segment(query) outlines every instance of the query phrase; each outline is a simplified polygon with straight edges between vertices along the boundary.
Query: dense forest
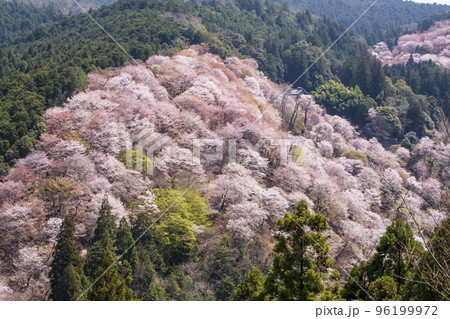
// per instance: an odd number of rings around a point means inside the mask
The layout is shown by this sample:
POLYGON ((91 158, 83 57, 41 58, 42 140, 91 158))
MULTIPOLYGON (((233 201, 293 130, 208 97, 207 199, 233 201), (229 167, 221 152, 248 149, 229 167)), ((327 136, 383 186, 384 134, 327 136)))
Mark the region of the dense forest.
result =
POLYGON ((38 8, 24 3, 12 2, 8 2, 1 0, 0 3, 0 44, 11 40, 20 35, 29 31, 40 25, 57 21, 60 17, 60 12, 55 5, 51 5, 38 8))
POLYGON ((110 4, 116 0, 81 0, 76 2, 72 0, 2 0, 5 1, 22 3, 26 3, 37 7, 54 6, 58 8, 59 11, 65 14, 75 14, 82 13, 83 11, 78 4, 79 4, 85 9, 96 8, 102 5, 110 4))
POLYGON ((374 1, 368 0, 276 0, 276 2, 289 5, 293 8, 305 11, 309 10, 314 14, 321 17, 326 16, 344 25, 349 26, 370 7, 366 14, 352 27, 358 34, 363 34, 380 30, 389 30, 427 18, 435 14, 439 14, 446 10, 450 10, 449 6, 434 4, 426 4, 400 0, 378 0, 374 5, 374 1))

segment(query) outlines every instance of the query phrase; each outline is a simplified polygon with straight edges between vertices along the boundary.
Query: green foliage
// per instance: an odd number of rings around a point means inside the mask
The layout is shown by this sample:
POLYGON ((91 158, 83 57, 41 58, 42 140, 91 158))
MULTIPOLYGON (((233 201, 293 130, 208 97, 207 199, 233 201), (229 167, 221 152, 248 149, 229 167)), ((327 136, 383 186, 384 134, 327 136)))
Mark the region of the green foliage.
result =
POLYGON ((133 271, 135 270, 139 262, 139 260, 136 248, 134 244, 135 243, 127 220, 123 217, 120 222, 115 242, 116 252, 117 255, 120 256, 123 254, 122 260, 128 262, 130 266, 133 271))
POLYGON ((82 283, 82 279, 83 273, 80 274, 80 270, 75 268, 71 265, 67 265, 64 269, 60 277, 59 277, 57 287, 55 287, 55 291, 60 291, 51 298, 55 301, 75 301, 82 294, 83 290, 82 283))
POLYGON ((121 259, 117 262, 118 266, 118 272, 125 282, 128 287, 131 287, 133 282, 133 270, 128 260, 126 260, 121 259))
MULTIPOLYGON (((407 294, 406 284, 414 269, 414 261, 423 254, 423 248, 421 244, 414 239, 414 235, 409 225, 401 220, 398 220, 387 228, 385 235, 381 237, 380 241, 376 248, 376 252, 374 256, 366 262, 356 266, 351 270, 350 275, 353 279, 348 281, 344 288, 343 295, 345 299, 357 299, 368 300, 371 298, 364 292, 370 289, 381 298, 375 300, 384 300, 384 298, 398 298, 397 293, 402 296, 407 294), (391 283, 395 282, 395 286, 391 283)), ((372 295, 373 299, 376 296, 372 295)))
POLYGON ((318 16, 326 16, 349 27, 364 12, 371 7, 358 21, 353 27, 359 34, 380 30, 389 30, 402 25, 410 24, 419 20, 444 11, 449 8, 448 6, 417 3, 412 1, 392 0, 378 0, 377 4, 372 6, 373 1, 369 0, 275 0, 276 2, 285 3, 296 9, 304 10, 309 10, 314 14, 318 16))
POLYGON ((402 140, 401 145, 401 146, 411 151, 412 151, 413 147, 413 145, 410 140, 410 139, 406 137, 402 140))
POLYGON ((101 262, 100 266, 95 273, 95 278, 100 278, 94 284, 92 288, 88 291, 88 299, 92 301, 125 301, 133 299, 132 292, 126 284, 124 279, 120 276, 116 266, 112 266, 113 261, 108 254, 105 254, 101 262))
POLYGON ((238 286, 233 296, 233 301, 246 301, 244 300, 253 301, 261 300, 260 299, 263 294, 264 290, 264 285, 265 277, 258 268, 254 267, 253 266, 252 270, 247 273, 245 277, 238 286))
POLYGON ((349 273, 349 277, 343 289, 342 294, 343 298, 347 300, 368 300, 369 296, 367 294, 368 285, 367 278, 367 267, 366 262, 363 262, 358 265, 354 266, 349 273))
POLYGON ((192 279, 184 274, 184 273, 180 268, 176 267, 171 273, 168 278, 166 284, 165 289, 168 299, 178 301, 185 300, 192 300, 193 284, 192 279))
POLYGON ((133 291, 136 297, 140 299, 144 298, 149 290, 149 288, 155 280, 157 275, 153 264, 151 260, 150 255, 143 245, 138 245, 138 252, 139 262, 133 276, 133 281, 132 285, 133 291))
POLYGON ((147 292, 147 293, 143 299, 145 301, 162 301, 166 300, 166 295, 164 290, 161 285, 154 281, 149 285, 149 288, 147 292))
POLYGON ((10 1, 2 1, 0 3, 0 44, 6 42, 13 40, 13 39, 22 35, 40 25, 50 23, 58 20, 61 14, 55 5, 43 6, 39 8, 35 6, 22 2, 10 1))
POLYGON ((411 279, 407 284, 403 291, 403 296, 404 300, 423 300, 446 301, 450 300, 450 294, 449 290, 450 284, 448 266, 449 262, 448 255, 448 247, 450 247, 450 238, 448 235, 450 231, 450 218, 447 218, 436 227, 433 237, 430 240, 427 245, 428 250, 424 252, 419 261, 414 269, 411 279))
POLYGON ((166 218, 162 224, 155 226, 155 241, 166 263, 173 264, 175 265, 186 261, 192 257, 193 255, 196 243, 196 237, 190 221, 183 218, 182 216, 172 215, 166 218))
POLYGON ((86 255, 86 262, 84 266, 84 271, 94 284, 88 291, 87 296, 88 300, 131 300, 133 296, 130 287, 133 282, 133 270, 137 267, 139 260, 134 246, 126 252, 126 249, 135 243, 131 235, 131 231, 126 220, 122 219, 118 230, 116 226, 111 211, 107 197, 104 197, 100 211, 94 235, 93 242, 86 255), (120 258, 116 255, 115 251, 124 255, 120 258))
POLYGON ((203 198, 194 190, 181 191, 173 189, 155 189, 151 191, 156 195, 155 203, 160 211, 164 215, 160 222, 156 225, 152 231, 154 244, 158 249, 165 262, 171 265, 175 265, 189 260, 193 255, 196 243, 195 233, 192 224, 200 225, 209 225, 210 223, 207 211, 207 206, 203 198))
POLYGON ((332 264, 332 260, 328 258, 329 247, 322 233, 327 227, 326 217, 318 213, 314 214, 309 211, 306 201, 302 200, 298 204, 295 211, 291 214, 286 214, 284 218, 278 220, 277 224, 282 233, 275 236, 276 244, 274 249, 275 257, 273 262, 273 266, 268 275, 265 285, 264 299, 269 300, 314 300, 318 294, 324 291, 325 287, 323 283, 322 278, 332 264))
POLYGON ((216 281, 216 296, 218 300, 227 300, 232 296, 235 289, 236 284, 233 278, 227 275, 222 275, 221 278, 216 281))
POLYGON ((107 236, 102 239, 95 242, 91 245, 87 253, 86 257, 86 261, 84 265, 84 271, 87 277, 91 279, 91 280, 95 280, 95 276, 97 271, 101 265, 101 264, 106 254, 110 260, 116 260, 117 256, 114 252, 113 244, 111 239, 107 236))
MULTIPOLYGON (((412 88, 402 79, 397 79, 394 84, 391 79, 387 78, 387 84, 384 93, 384 100, 380 102, 384 105, 377 108, 377 112, 386 119, 393 129, 393 136, 401 139, 406 137, 410 132, 420 137, 431 134, 431 130, 435 127, 432 117, 434 110, 432 98, 427 99, 415 94, 412 88), (407 134, 403 135, 406 131, 407 134), (389 109, 384 108, 389 107, 389 109)), ((418 140, 409 140, 413 145, 418 140)), ((405 145, 408 145, 408 141, 405 141, 405 145)))
POLYGON ((295 83, 309 90, 316 88, 331 78, 331 71, 326 58, 322 57, 322 49, 311 44, 304 40, 301 40, 284 53, 284 60, 286 67, 286 76, 285 78, 288 82, 293 83, 300 77, 299 81, 295 83))
POLYGON ((137 214, 132 231, 133 237, 135 240, 139 239, 137 246, 138 251, 140 260, 145 257, 144 265, 149 265, 149 260, 152 264, 149 266, 157 271, 157 272, 164 273, 167 271, 167 265, 166 265, 159 248, 156 244, 155 239, 155 233, 154 222, 157 217, 152 216, 146 212, 142 212, 137 214), (142 254, 144 250, 147 254, 142 254))
POLYGON ((126 166, 129 169, 137 170, 137 171, 150 173, 153 172, 153 161, 146 156, 141 150, 128 150, 120 154, 120 159, 126 166))
POLYGON ((139 262, 133 275, 133 281, 132 285, 135 296, 144 300, 189 300, 197 298, 192 295, 193 288, 191 279, 185 275, 179 266, 193 260, 196 250, 197 239, 194 231, 193 224, 206 226, 210 224, 205 201, 196 190, 183 191, 172 189, 153 189, 152 191, 156 196, 155 203, 161 213, 153 214, 146 212, 138 213, 134 219, 132 233, 135 240, 139 238, 137 249, 139 256, 139 262))
POLYGON ((184 191, 172 189, 153 189, 152 193, 156 195, 155 203, 161 212, 166 212, 166 215, 178 215, 187 220, 199 226, 204 225, 210 225, 209 216, 204 198, 195 190, 190 190, 184 191))
POLYGON ((328 227, 326 217, 318 213, 314 214, 309 211, 308 206, 305 200, 301 200, 297 205, 294 212, 277 221, 279 232, 275 237, 276 243, 273 251, 275 255, 272 267, 266 277, 258 268, 254 267, 249 271, 237 287, 233 296, 233 300, 271 300, 288 301, 315 300, 319 299, 326 300, 340 300, 339 272, 334 270, 330 278, 334 281, 329 289, 325 289, 324 280, 329 278, 327 274, 332 264, 332 260, 328 258, 329 248, 322 233, 328 227))
POLYGON ((378 106, 376 109, 377 115, 381 116, 387 120, 388 122, 392 127, 394 132, 392 133, 396 136, 398 136, 401 134, 402 130, 402 124, 399 118, 398 111, 395 107, 385 106, 378 106))
POLYGON ((299 12, 295 13, 284 6, 280 6, 270 1, 247 1, 237 0, 224 3, 217 1, 205 1, 193 8, 191 12, 200 17, 207 30, 215 33, 226 30, 227 36, 219 35, 219 39, 245 56, 249 56, 256 59, 261 69, 275 81, 293 81, 305 71, 305 75, 296 84, 310 88, 314 85, 327 80, 330 75, 329 65, 324 58, 319 60, 308 72, 305 64, 314 60, 342 34, 342 38, 329 50, 327 55, 331 62, 353 55, 359 55, 362 51, 363 45, 356 40, 353 31, 343 34, 346 28, 326 18, 324 19, 313 20, 310 13, 299 12))
POLYGON ((24 75, 0 79, 0 112, 1 118, 0 123, 0 154, 3 158, 2 163, 9 166, 14 164, 17 158, 23 157, 31 151, 34 146, 39 135, 47 130, 42 116, 44 109, 44 98, 35 92, 33 92, 34 84, 29 76, 24 75))
POLYGON ((221 300, 232 300, 234 294, 239 284, 244 278, 245 274, 250 271, 253 267, 257 267, 263 271, 267 271, 270 267, 268 258, 266 248, 261 242, 246 242, 228 237, 229 236, 222 236, 221 241, 205 251, 206 247, 202 245, 197 255, 199 258, 197 265, 198 269, 207 269, 207 280, 212 283, 215 291, 208 299, 221 300), (206 258, 202 257, 206 254, 206 258))
POLYGON ((323 293, 320 297, 321 302, 322 301, 340 301, 344 300, 341 295, 342 291, 339 278, 340 274, 338 270, 334 269, 329 277, 331 282, 330 287, 327 287, 323 293))
POLYGON ((363 152, 355 150, 350 150, 345 152, 342 155, 342 157, 345 157, 349 159, 358 160, 362 161, 365 166, 369 166, 369 162, 367 156, 363 152))
POLYGON ((415 100, 411 102, 406 115, 408 120, 410 124, 404 128, 408 131, 412 131, 416 132, 419 137, 427 136, 427 130, 430 130, 434 128, 434 124, 431 119, 427 112, 425 104, 419 100, 415 100))
POLYGON ((357 86, 354 88, 347 88, 342 84, 331 80, 321 86, 315 91, 312 93, 316 102, 325 106, 328 112, 333 115, 338 115, 349 118, 354 124, 364 124, 368 115, 368 110, 372 107, 376 107, 376 102, 369 97, 365 96, 357 86))
POLYGON ((391 276, 384 276, 380 277, 374 281, 369 284, 368 292, 375 300, 380 301, 392 301, 399 300, 400 297, 398 293, 397 282, 391 276))
MULTIPOLYGON (((397 81, 403 81, 404 85, 409 85, 411 91, 417 94, 429 95, 447 102, 444 106, 446 110, 446 116, 450 119, 450 114, 448 113, 450 90, 450 72, 445 68, 430 61, 422 61, 417 64, 411 56, 407 64, 396 64, 385 68, 386 75, 397 81)), ((423 101, 411 97, 407 100, 414 103, 412 110, 407 112, 409 112, 408 119, 411 121, 417 121, 411 127, 410 131, 414 131, 418 134, 423 133, 424 127, 428 129, 432 128, 430 121, 430 110, 423 101), (419 127, 415 131, 414 126, 419 127)))
POLYGON ((95 279, 94 277, 96 272, 104 258, 105 254, 109 254, 110 259, 115 259, 116 256, 114 252, 113 243, 117 229, 112 215, 107 196, 105 196, 102 202, 101 208, 99 213, 100 215, 98 219, 91 245, 87 253, 84 268, 86 275, 90 278, 95 279))
POLYGON ((363 53, 358 56, 347 58, 342 69, 338 74, 343 83, 348 86, 358 86, 364 94, 376 99, 381 92, 385 89, 386 83, 386 77, 384 71, 383 71, 381 62, 366 49, 363 53))
POLYGON ((66 217, 62 223, 60 232, 57 239, 57 243, 52 255, 53 259, 49 274, 51 290, 50 296, 51 300, 68 301, 76 300, 82 292, 82 289, 86 287, 87 281, 82 270, 83 260, 80 254, 81 247, 77 239, 74 235, 74 226, 72 220, 66 217))
POLYGON ((107 194, 103 199, 101 207, 99 213, 99 217, 97 220, 97 225, 94 233, 93 242, 102 241, 100 240, 107 239, 112 240, 116 237, 117 231, 117 227, 115 223, 114 216, 112 216, 107 194))
POLYGON ((422 245, 414 239, 414 235, 409 225, 401 220, 398 220, 387 228, 385 235, 381 237, 380 241, 376 248, 376 253, 372 259, 369 269, 374 270, 370 273, 374 278, 379 277, 384 274, 391 276, 396 280, 399 285, 403 283, 408 273, 413 266, 412 259, 421 254, 423 250, 422 245))

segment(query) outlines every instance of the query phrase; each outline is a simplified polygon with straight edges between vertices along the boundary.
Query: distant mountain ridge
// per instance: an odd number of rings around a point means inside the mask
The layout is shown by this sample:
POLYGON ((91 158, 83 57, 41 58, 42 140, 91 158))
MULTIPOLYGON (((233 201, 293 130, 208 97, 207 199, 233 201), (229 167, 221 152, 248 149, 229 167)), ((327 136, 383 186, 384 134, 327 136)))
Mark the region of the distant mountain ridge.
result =
MULTIPOLYGON (((358 33, 362 34, 379 30, 388 30, 403 25, 415 22, 424 18, 450 10, 450 6, 446 5, 415 3, 417 2, 398 0, 378 0, 360 19, 352 28, 358 33)), ((286 4, 295 9, 304 10, 308 10, 312 13, 319 16, 326 16, 338 22, 349 26, 375 2, 372 0, 273 0, 282 4, 286 4)))
MULTIPOLYGON (((67 14, 70 13, 77 13, 82 12, 82 9, 78 6, 76 2, 72 0, 4 0, 11 2, 23 2, 34 5, 39 7, 46 6, 51 4, 55 5, 58 9, 67 14)), ((112 3, 117 0, 81 0, 77 2, 85 9, 96 8, 102 5, 106 5, 112 3)))

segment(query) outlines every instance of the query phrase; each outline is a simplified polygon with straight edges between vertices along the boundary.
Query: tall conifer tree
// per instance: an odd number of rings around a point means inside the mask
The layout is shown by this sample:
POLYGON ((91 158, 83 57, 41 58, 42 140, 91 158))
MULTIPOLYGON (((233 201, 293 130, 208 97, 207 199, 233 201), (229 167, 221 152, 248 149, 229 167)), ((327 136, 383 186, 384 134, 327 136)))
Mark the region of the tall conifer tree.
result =
POLYGON ((53 260, 51 264, 51 269, 49 273, 51 289, 50 299, 64 301, 75 300, 80 294, 83 287, 86 286, 86 279, 82 271, 83 260, 80 254, 80 245, 74 234, 74 225, 70 218, 66 217, 62 223, 60 232, 58 236, 58 240, 53 255, 53 260))
POLYGON ((286 214, 284 218, 278 220, 278 226, 281 233, 275 236, 276 244, 274 249, 275 255, 272 268, 265 283, 265 295, 264 299, 275 300, 313 300, 320 293, 324 291, 325 287, 322 280, 332 262, 328 257, 329 247, 322 233, 327 227, 326 217, 318 213, 314 214, 309 211, 306 201, 302 200, 298 204, 295 211, 291 215, 286 214))
POLYGON ((120 220, 120 223, 115 243, 116 250, 116 254, 119 256, 123 254, 122 260, 126 260, 130 265, 133 271, 135 270, 139 262, 138 256, 131 230, 128 223, 124 217, 120 220))

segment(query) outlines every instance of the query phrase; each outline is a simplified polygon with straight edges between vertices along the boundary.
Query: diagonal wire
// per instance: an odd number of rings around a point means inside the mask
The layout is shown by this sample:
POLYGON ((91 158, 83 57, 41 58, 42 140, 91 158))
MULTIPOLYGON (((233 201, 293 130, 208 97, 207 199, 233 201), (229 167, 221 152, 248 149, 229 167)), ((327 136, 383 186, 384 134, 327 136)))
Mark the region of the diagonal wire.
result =
MULTIPOLYGON (((284 95, 290 90, 291 90, 294 85, 326 54, 351 28, 378 2, 378 0, 376 0, 347 28, 346 29, 327 49, 308 67, 292 84, 291 83, 288 87, 278 98, 284 95)), ((267 111, 266 109, 250 126, 249 129, 257 122, 260 120, 267 111)))
MULTIPOLYGON (((106 29, 86 10, 83 6, 81 6, 77 0, 73 0, 81 9, 109 38, 128 56, 132 62, 136 65, 147 74, 148 74, 148 76, 155 84, 160 85, 158 81, 152 76, 150 76, 149 71, 148 69, 144 67, 134 58, 133 57, 106 29)), ((168 93, 169 98, 183 111, 183 107, 168 93)), ((190 117, 193 122, 194 123, 200 120, 194 118, 189 114, 191 113, 187 112, 187 116, 190 117)), ((185 71, 182 75, 183 75, 195 68, 191 67, 189 69, 185 71)))
MULTIPOLYGON (((188 191, 196 184, 200 177, 198 177, 173 203, 168 207, 164 213, 159 216, 155 222, 151 225, 135 240, 133 244, 124 251, 104 272, 77 298, 78 302, 109 270, 112 267, 137 243, 148 231, 154 225, 166 214, 168 210, 180 200, 184 194, 188 191)), ((81 6, 77 0, 73 0, 81 9, 84 13, 88 15, 93 22, 110 38, 111 38, 114 43, 118 45, 121 50, 140 68, 146 72, 150 72, 146 68, 142 67, 123 47, 120 43, 118 43, 112 35, 104 29, 104 27, 87 11, 81 6)), ((170 99, 181 109, 183 108, 175 101, 173 97, 169 95, 170 99)), ((154 78, 150 76, 151 80, 159 84, 154 78)), ((191 119, 195 122, 197 119, 191 119)))
MULTIPOLYGON (((331 49, 350 29, 378 2, 378 0, 375 0, 352 24, 348 27, 346 29, 315 61, 293 82, 279 97, 280 97, 287 93, 311 68, 331 49)), ((305 230, 292 216, 290 213, 287 213, 294 222, 306 233, 335 263, 337 265, 346 273, 348 277, 356 283, 359 288, 363 291, 374 301, 376 300, 360 285, 358 281, 353 278, 328 252, 307 232, 305 230)), ((258 119, 251 124, 249 128, 251 128, 255 123, 259 121, 267 111, 266 109, 258 119)))
POLYGON ((170 205, 147 229, 145 229, 139 237, 111 264, 88 288, 84 290, 82 294, 75 300, 78 301, 97 283, 97 282, 126 254, 129 250, 133 248, 140 239, 159 221, 188 191, 197 183, 200 178, 199 176, 198 178, 170 205))
MULTIPOLYGON (((316 63, 350 30, 379 0, 375 0, 348 28, 320 55, 285 91, 280 96, 280 97, 287 93, 316 63)), ((199 176, 183 193, 164 213, 159 216, 157 220, 139 236, 137 240, 121 255, 117 258, 115 262, 111 265, 102 273, 100 277, 95 280, 80 296, 77 301, 101 278, 102 278, 107 271, 119 260, 123 257, 126 252, 134 246, 137 241, 141 239, 150 228, 165 215, 170 208, 201 178, 199 176)), ((108 35, 119 47, 133 62, 137 62, 105 29, 99 24, 97 20, 90 15, 76 0, 73 0, 82 10, 85 13, 99 26, 104 33, 108 35)), ((319 245, 322 249, 362 290, 373 300, 375 299, 351 276, 324 248, 319 245)), ((250 129, 267 111, 267 110, 262 113, 260 117, 250 125, 250 129)), ((290 213, 286 213, 294 220, 295 223, 307 233, 302 226, 297 223, 292 217, 290 213)), ((169 95, 170 99, 181 108, 181 106, 169 95)), ((136 63, 140 68, 148 72, 147 68, 143 68, 139 63, 136 63)), ((316 240, 308 233, 312 240, 318 244, 316 240)), ((157 81, 153 77, 149 77, 154 81, 157 81)))
POLYGON ((367 291, 367 290, 362 287, 359 282, 352 277, 345 269, 345 268, 338 263, 335 258, 332 257, 326 249, 319 244, 313 236, 306 231, 304 227, 299 224, 292 216, 291 213, 287 212, 286 213, 308 236, 326 253, 326 254, 329 258, 333 260, 333 262, 337 265, 345 272, 347 276, 355 282, 359 288, 363 291, 374 301, 376 301, 367 291))

